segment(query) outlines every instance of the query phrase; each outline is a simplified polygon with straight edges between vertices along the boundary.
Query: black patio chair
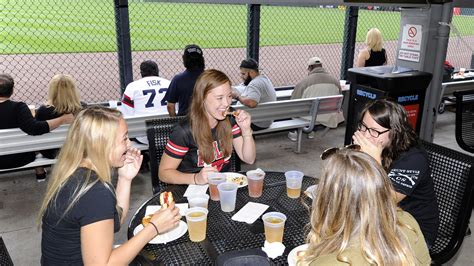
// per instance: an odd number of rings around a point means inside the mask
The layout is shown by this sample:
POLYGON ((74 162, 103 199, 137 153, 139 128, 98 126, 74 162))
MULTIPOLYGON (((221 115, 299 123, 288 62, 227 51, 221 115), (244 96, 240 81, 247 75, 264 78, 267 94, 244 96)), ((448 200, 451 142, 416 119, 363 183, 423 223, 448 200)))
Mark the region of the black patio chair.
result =
POLYGON ((12 260, 7 249, 2 237, 0 237, 0 265, 5 266, 12 266, 14 265, 12 260))
POLYGON ((438 235, 433 245, 430 250, 430 254, 434 265, 440 265, 450 260, 454 256, 461 246, 467 230, 471 214, 472 195, 474 184, 474 157, 429 142, 421 141, 428 154, 432 175, 440 213, 440 225, 438 231, 438 235))
POLYGON ((455 130, 456 140, 458 144, 462 149, 472 153, 474 153, 474 90, 468 90, 464 91, 457 91, 453 93, 456 97, 456 125, 455 130))
MULTIPOLYGON (((185 117, 169 117, 165 118, 162 118, 150 120, 146 120, 147 136, 149 143, 150 163, 150 167, 153 193, 155 194, 158 193, 167 186, 167 184, 159 180, 158 172, 160 160, 165 149, 166 144, 173 129, 176 124, 185 119, 185 117)), ((234 149, 232 156, 230 171, 235 172, 240 171, 240 160, 234 149)))

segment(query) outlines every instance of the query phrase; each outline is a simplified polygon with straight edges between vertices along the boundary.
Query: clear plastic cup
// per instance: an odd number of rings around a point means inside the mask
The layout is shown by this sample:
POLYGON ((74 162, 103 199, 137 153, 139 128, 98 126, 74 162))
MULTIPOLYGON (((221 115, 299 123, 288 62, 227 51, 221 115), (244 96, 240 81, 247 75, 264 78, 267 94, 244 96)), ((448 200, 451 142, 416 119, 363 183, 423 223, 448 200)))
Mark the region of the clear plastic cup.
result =
POLYGON ((185 214, 188 227, 189 238, 193 242, 198 242, 203 241, 206 237, 207 224, 207 220, 208 210, 204 208, 200 207, 194 207, 188 209, 185 214))
POLYGON ((249 196, 252 197, 257 198, 261 196, 263 191, 264 179, 265 175, 266 174, 259 171, 253 170, 246 172, 247 179, 248 183, 248 188, 249 196))
POLYGON ((238 187, 236 184, 232 183, 228 183, 224 182, 225 183, 222 183, 217 186, 219 193, 220 200, 221 206, 221 210, 225 212, 231 212, 235 210, 236 196, 238 187))
POLYGON ((217 187, 217 185, 221 183, 226 182, 226 175, 222 173, 216 172, 214 173, 208 173, 208 175, 209 191, 211 200, 218 201, 219 201, 219 193, 217 187))
POLYGON ((189 208, 198 207, 200 207, 208 209, 208 207, 209 195, 205 194, 200 194, 198 195, 193 195, 187 198, 189 206, 189 208))
POLYGON ((285 222, 287 218, 285 217, 287 216, 282 213, 278 212, 270 212, 263 215, 262 219, 264 223, 264 228, 266 241, 270 243, 274 242, 278 242, 282 243, 283 239, 284 228, 285 222))
POLYGON ((285 173, 287 189, 287 193, 288 197, 293 198, 299 198, 301 193, 302 181, 302 179, 304 175, 302 172, 298 171, 287 171, 285 173))

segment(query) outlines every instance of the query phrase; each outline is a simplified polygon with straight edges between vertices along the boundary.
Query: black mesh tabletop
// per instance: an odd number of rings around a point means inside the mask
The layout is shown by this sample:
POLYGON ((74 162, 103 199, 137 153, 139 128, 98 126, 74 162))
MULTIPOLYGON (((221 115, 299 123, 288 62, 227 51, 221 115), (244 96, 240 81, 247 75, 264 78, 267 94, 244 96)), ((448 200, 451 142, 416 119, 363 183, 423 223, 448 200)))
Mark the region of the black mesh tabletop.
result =
MULTIPOLYGON (((263 225, 261 218, 251 225, 235 221, 230 218, 250 201, 270 205, 266 212, 276 211, 284 213, 287 217, 285 226, 283 243, 286 247, 284 255, 271 261, 275 264, 287 264, 287 254, 295 247, 303 244, 306 233, 305 227, 309 220, 309 210, 310 200, 303 192, 301 197, 297 199, 292 199, 287 196, 284 173, 274 172, 267 172, 264 181, 264 188, 262 196, 258 198, 249 198, 247 186, 238 189, 235 211, 227 213, 221 211, 220 202, 209 200, 206 240, 196 243, 190 241, 188 233, 176 240, 165 244, 147 244, 140 254, 157 264, 176 265, 203 264, 213 264, 219 254, 234 250, 242 250, 262 247, 265 240, 263 225)), ((130 222, 128 230, 128 238, 133 237, 133 229, 140 224, 148 205, 159 205, 159 194, 155 194, 152 198, 142 205, 130 222)), ((173 192, 176 203, 184 203, 188 201, 183 196, 187 186, 183 185, 174 185, 166 189, 173 192)), ((302 192, 311 185, 316 184, 317 180, 306 175, 303 179, 302 192)), ((181 219, 185 222, 185 216, 181 219)))

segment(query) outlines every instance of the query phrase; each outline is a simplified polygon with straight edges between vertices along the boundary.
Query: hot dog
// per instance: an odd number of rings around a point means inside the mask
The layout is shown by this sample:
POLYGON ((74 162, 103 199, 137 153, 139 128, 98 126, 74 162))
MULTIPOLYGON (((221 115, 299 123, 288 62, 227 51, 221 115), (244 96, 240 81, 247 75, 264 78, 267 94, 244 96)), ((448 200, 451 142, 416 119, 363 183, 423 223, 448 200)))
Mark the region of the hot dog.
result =
POLYGON ((165 192, 167 191, 160 193, 160 204, 162 207, 163 208, 167 208, 170 204, 174 202, 173 194, 170 192, 165 192))

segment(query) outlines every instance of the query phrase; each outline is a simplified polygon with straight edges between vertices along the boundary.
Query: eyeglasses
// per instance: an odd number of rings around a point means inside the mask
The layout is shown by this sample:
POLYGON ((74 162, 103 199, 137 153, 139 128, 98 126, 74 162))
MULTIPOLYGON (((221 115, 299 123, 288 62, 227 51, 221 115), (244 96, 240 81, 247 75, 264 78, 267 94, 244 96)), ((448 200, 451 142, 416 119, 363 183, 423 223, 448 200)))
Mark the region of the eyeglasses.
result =
POLYGON ((341 148, 339 147, 327 148, 329 149, 324 150, 320 157, 323 160, 325 160, 334 154, 341 150, 347 149, 352 150, 359 151, 361 150, 361 146, 357 144, 349 144, 351 145, 347 145, 341 148))
POLYGON ((358 127, 357 127, 359 131, 364 132, 368 131, 371 136, 375 138, 378 138, 380 135, 385 133, 389 131, 390 129, 385 130, 383 131, 379 131, 373 128, 371 128, 367 127, 362 121, 360 123, 359 121, 358 127))

